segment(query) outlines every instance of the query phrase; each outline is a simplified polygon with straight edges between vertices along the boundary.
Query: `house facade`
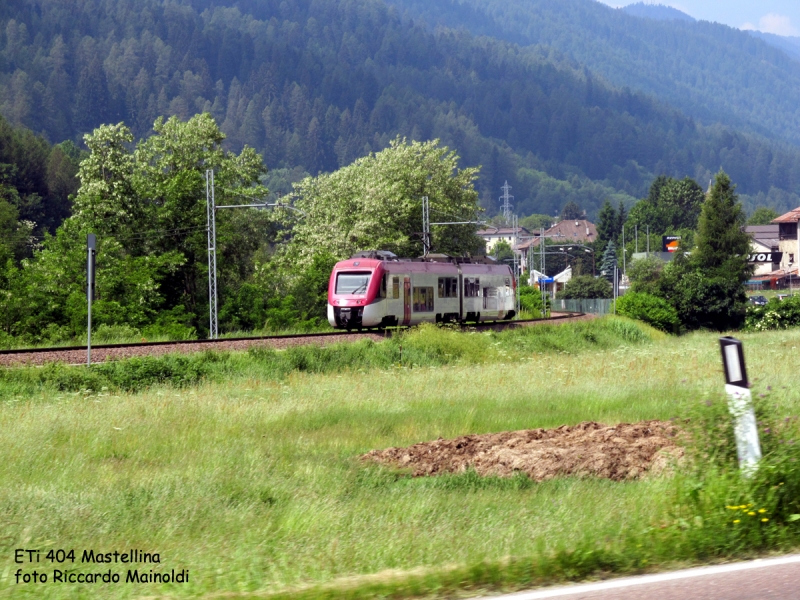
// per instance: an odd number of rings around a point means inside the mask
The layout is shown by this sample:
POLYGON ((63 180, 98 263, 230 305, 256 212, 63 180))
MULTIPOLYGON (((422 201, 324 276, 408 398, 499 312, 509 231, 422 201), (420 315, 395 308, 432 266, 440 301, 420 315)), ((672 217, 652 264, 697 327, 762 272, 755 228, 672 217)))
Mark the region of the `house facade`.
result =
POLYGON ((514 248, 519 244, 521 239, 531 236, 530 231, 523 227, 518 227, 515 229, 511 227, 487 227, 476 232, 478 236, 482 237, 486 243, 486 251, 489 255, 493 250, 495 245, 500 241, 504 241, 514 248))
MULTIPOLYGON (((579 244, 585 244, 596 241, 597 237, 597 231, 595 225, 586 219, 581 220, 563 220, 557 223, 544 232, 544 238, 559 243, 568 244, 572 243, 579 244)), ((530 253, 535 253, 541 241, 540 233, 536 233, 526 239, 524 239, 514 248, 521 256, 522 264, 528 264, 528 257, 530 253)))

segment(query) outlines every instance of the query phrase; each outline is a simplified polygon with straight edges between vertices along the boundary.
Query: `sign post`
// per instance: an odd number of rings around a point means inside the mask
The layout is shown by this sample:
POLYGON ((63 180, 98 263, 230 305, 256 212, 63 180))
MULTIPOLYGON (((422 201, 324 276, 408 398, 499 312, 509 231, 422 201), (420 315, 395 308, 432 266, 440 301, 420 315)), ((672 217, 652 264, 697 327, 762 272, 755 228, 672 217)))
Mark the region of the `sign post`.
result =
POLYGON ((742 345, 741 341, 731 337, 721 337, 720 342, 726 381, 725 389, 729 399, 728 406, 730 412, 734 418, 734 430, 737 446, 737 452, 740 468, 745 476, 751 476, 755 471, 762 456, 755 415, 752 404, 752 398, 746 371, 742 345))
POLYGON ((87 237, 87 291, 88 313, 87 336, 87 365, 91 367, 91 341, 92 319, 92 302, 94 297, 95 285, 95 266, 96 244, 96 235, 91 233, 87 237))

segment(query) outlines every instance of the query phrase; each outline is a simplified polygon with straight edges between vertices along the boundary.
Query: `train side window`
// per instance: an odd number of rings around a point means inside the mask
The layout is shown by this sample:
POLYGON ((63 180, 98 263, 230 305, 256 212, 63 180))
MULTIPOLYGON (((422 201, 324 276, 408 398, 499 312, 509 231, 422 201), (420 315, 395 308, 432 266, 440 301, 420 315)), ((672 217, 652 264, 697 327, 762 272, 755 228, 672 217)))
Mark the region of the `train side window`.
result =
POLYGON ((434 312, 434 287, 413 287, 413 308, 414 312, 434 312))
MULTIPOLYGON (((480 278, 464 278, 464 297, 481 297, 480 286, 480 278)), ((458 281, 454 280, 454 287, 457 287, 457 282, 458 281)))
POLYGON ((400 299, 400 280, 399 276, 393 276, 392 281, 392 289, 393 287, 392 298, 395 299, 400 299))
POLYGON ((379 297, 382 298, 386 298, 387 296, 387 286, 388 274, 384 274, 381 280, 381 284, 379 292, 379 297))
POLYGON ((454 298, 458 297, 458 282, 457 278, 451 278, 438 278, 438 298, 454 298))

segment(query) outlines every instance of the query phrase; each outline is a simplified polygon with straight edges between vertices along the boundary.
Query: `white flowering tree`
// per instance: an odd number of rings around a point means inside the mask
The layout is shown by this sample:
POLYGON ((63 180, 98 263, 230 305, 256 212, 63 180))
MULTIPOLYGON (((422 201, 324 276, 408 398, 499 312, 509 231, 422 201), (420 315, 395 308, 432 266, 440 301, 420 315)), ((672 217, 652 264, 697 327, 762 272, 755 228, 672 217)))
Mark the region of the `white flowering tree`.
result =
MULTIPOLYGON (((457 154, 435 141, 418 142, 397 138, 383 151, 371 154, 333 173, 307 178, 295 185, 296 204, 306 215, 295 226, 294 236, 286 254, 301 265, 310 265, 316 255, 323 254, 342 260, 358 250, 376 249, 388 250, 405 257, 422 255, 422 196, 429 196, 431 222, 460 221, 476 221, 481 213, 473 183, 480 169, 472 167, 459 169, 457 154)), ((476 225, 433 226, 433 251, 459 255, 481 251, 485 244, 475 233, 476 225)))

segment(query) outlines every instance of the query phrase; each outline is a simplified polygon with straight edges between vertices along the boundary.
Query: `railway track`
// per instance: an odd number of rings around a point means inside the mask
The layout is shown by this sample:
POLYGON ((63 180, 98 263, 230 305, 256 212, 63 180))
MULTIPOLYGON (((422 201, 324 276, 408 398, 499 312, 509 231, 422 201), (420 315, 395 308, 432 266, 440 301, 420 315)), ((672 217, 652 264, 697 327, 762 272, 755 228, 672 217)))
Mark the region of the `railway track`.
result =
MULTIPOLYGON (((378 332, 365 330, 361 332, 333 332, 269 336, 162 342, 146 342, 131 344, 117 344, 97 345, 92 347, 92 362, 101 362, 139 356, 150 356, 174 353, 194 353, 210 350, 239 351, 255 346, 283 349, 297 345, 311 344, 324 345, 343 342, 351 342, 369 338, 379 341, 391 335, 391 330, 378 332)), ((84 364, 86 360, 86 346, 71 346, 69 347, 0 350, 0 367, 19 365, 42 365, 54 362, 62 362, 68 364, 84 364)), ((509 328, 571 322, 594 317, 590 315, 567 313, 552 313, 549 319, 528 320, 485 323, 468 326, 480 330, 501 330, 509 328)))

